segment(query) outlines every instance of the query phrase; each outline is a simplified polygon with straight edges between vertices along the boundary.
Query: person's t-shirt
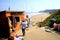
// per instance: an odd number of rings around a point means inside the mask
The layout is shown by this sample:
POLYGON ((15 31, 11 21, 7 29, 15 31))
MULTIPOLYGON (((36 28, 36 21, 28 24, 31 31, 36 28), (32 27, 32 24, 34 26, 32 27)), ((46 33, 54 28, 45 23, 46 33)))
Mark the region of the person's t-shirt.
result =
POLYGON ((26 22, 22 22, 22 24, 21 24, 23 29, 26 28, 26 22))

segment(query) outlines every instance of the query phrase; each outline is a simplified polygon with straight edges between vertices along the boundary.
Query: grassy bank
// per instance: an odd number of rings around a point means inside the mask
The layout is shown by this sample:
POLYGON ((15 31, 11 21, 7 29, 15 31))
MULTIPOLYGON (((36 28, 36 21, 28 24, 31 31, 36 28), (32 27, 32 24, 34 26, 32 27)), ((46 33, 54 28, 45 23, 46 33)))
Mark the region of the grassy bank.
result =
POLYGON ((60 9, 58 10, 54 11, 56 12, 51 13, 51 14, 47 19, 42 22, 40 22, 39 21, 38 26, 44 26, 49 25, 50 21, 50 19, 54 17, 57 21, 59 24, 60 22, 60 9))

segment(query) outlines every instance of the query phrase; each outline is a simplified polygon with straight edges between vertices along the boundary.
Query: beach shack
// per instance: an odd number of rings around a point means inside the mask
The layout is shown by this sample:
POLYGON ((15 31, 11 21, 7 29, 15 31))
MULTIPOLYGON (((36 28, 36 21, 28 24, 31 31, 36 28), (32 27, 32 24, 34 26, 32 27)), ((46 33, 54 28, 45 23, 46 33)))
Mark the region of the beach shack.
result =
POLYGON ((15 31, 18 32, 21 28, 21 23, 24 19, 25 21, 24 15, 24 11, 0 11, 0 37, 7 37, 5 38, 9 37, 11 32, 14 32, 12 31, 14 27, 15 29, 15 31))

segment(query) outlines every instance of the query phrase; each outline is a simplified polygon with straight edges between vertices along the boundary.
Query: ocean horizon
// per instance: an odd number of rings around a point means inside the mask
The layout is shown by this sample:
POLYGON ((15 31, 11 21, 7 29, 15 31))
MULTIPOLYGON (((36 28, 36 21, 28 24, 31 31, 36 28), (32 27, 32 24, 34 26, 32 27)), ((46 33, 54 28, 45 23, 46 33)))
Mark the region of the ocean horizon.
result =
POLYGON ((44 12, 38 13, 37 12, 29 13, 28 12, 24 14, 29 15, 27 16, 31 17, 35 15, 42 14, 49 14, 47 13, 42 13, 44 12))

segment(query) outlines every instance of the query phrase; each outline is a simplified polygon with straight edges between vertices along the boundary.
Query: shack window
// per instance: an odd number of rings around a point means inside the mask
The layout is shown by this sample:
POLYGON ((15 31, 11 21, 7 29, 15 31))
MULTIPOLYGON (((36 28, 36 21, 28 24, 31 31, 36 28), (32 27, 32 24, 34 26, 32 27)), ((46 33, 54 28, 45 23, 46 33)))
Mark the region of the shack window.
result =
POLYGON ((15 17, 17 23, 18 22, 20 21, 19 18, 19 17, 15 17))

